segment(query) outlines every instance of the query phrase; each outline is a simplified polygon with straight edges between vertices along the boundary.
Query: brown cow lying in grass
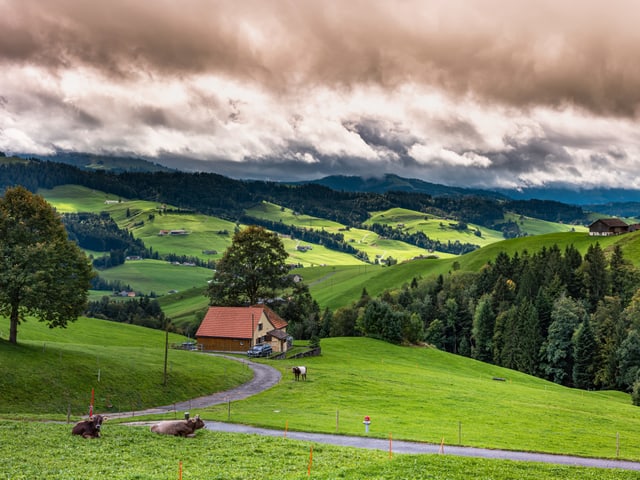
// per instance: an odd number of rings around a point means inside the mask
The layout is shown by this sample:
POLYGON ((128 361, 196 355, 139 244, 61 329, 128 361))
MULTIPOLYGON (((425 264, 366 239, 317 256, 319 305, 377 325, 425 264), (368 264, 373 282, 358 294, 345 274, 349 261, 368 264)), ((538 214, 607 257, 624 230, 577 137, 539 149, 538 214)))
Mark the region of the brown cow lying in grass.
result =
POLYGON ((194 418, 185 420, 163 421, 150 427, 151 431, 155 433, 185 437, 194 437, 197 429, 206 427, 204 423, 197 414, 194 418))
POLYGON ((73 427, 72 432, 73 435, 80 435, 84 438, 99 438, 101 426, 103 422, 107 418, 100 415, 95 415, 88 420, 80 421, 73 427))

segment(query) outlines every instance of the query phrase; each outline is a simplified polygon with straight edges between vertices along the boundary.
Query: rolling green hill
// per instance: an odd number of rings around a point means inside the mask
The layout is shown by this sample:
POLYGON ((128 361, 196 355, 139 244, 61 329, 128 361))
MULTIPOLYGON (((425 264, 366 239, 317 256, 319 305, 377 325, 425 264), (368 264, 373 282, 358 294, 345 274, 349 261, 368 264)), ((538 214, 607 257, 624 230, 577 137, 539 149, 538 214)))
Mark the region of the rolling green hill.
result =
POLYGON ((349 304, 359 298, 364 287, 370 296, 377 296, 387 289, 399 288, 404 284, 410 283, 413 278, 426 278, 451 272, 455 269, 466 271, 477 271, 488 262, 492 261, 501 252, 505 252, 511 256, 517 252, 527 251, 533 253, 544 247, 550 247, 556 244, 563 250, 572 243, 583 256, 587 252, 589 246, 598 242, 606 251, 619 243, 625 256, 636 266, 640 266, 640 232, 608 237, 591 237, 587 233, 569 232, 561 232, 536 236, 511 239, 493 243, 473 252, 458 257, 443 259, 422 259, 403 263, 381 269, 357 267, 329 267, 297 270, 304 278, 312 294, 321 306, 333 309, 349 304))
MULTIPOLYGON (((18 327, 18 345, 9 344, 6 340, 9 328, 9 320, 0 316, 0 416, 7 417, 45 415, 49 418, 63 418, 69 412, 73 415, 87 415, 91 389, 95 389, 95 411, 103 413, 134 410, 167 404, 230 388, 246 381, 251 377, 250 371, 238 363, 179 350, 169 350, 167 387, 163 386, 165 332, 131 325, 81 317, 64 329, 50 329, 32 318, 18 327)), ((182 343, 185 337, 170 333, 169 343, 182 343)))
MULTIPOLYGON (((322 340, 322 356, 304 359, 308 372, 307 382, 294 382, 290 372, 292 360, 268 362, 283 373, 282 381, 276 386, 249 399, 192 412, 210 420, 232 421, 281 429, 287 424, 289 429, 358 435, 363 433, 362 417, 367 414, 372 418, 371 436, 431 442, 614 458, 618 447, 620 458, 640 460, 640 416, 627 395, 619 392, 588 392, 566 388, 528 375, 428 348, 395 346, 376 340, 361 338, 332 338, 322 340)), ((105 321, 82 318, 65 329, 51 329, 33 320, 21 326, 18 347, 0 340, 0 414, 60 418, 65 416, 70 405, 74 415, 86 413, 91 387, 96 391, 96 411, 101 412, 136 409, 165 404, 225 388, 247 380, 249 372, 242 364, 209 357, 200 353, 170 350, 168 387, 162 387, 164 333, 105 321)), ((6 331, 7 321, 1 321, 0 330, 6 331)), ((180 341, 180 337, 171 335, 170 341, 180 341)))
MULTIPOLYGON (((357 249, 366 253, 372 262, 376 259, 384 259, 390 256, 399 261, 404 261, 422 255, 428 255, 430 251, 402 242, 383 238, 374 232, 365 229, 349 228, 342 224, 333 221, 296 213, 289 209, 267 202, 261 203, 245 212, 252 217, 265 219, 302 228, 320 230, 335 234, 342 234, 347 242, 357 249)), ((451 257, 452 255, 438 251, 438 256, 445 257, 451 257)), ((341 263, 329 262, 323 262, 325 265, 336 265, 341 263)), ((362 263, 358 260, 351 260, 350 265, 362 263)), ((315 262, 317 266, 321 262, 315 262)))
MULTIPOLYGON (((558 244, 562 249, 572 243, 583 255, 590 244, 597 241, 605 248, 619 242, 627 258, 640 267, 640 244, 637 233, 614 237, 590 237, 582 228, 523 217, 511 217, 512 220, 521 222, 524 230, 549 233, 501 241, 497 232, 473 225, 463 233, 449 227, 446 220, 405 209, 393 209, 373 214, 372 219, 380 223, 394 224, 403 223, 405 228, 425 231, 426 235, 449 240, 484 242, 483 248, 462 256, 443 255, 438 259, 426 259, 402 262, 391 267, 383 267, 366 264, 350 255, 330 250, 314 244, 311 250, 300 252, 295 248, 306 243, 284 238, 283 242, 293 261, 306 267, 296 271, 302 275, 320 306, 334 309, 358 299, 364 287, 372 297, 389 288, 396 288, 417 278, 447 273, 455 269, 475 271, 502 251, 512 254, 526 249, 531 253, 543 247, 558 244), (473 234, 473 228, 481 232, 480 238, 473 234)), ((163 253, 174 252, 208 258, 218 258, 230 243, 234 224, 214 217, 189 213, 171 213, 159 215, 157 203, 122 199, 98 191, 76 186, 64 186, 38 192, 61 211, 108 211, 121 227, 127 227, 156 251, 163 253), (168 236, 157 236, 161 229, 186 229, 190 235, 168 236), (201 252, 211 247, 217 251, 217 255, 206 255, 201 252)), ((380 240, 375 233, 366 230, 352 229, 346 230, 342 224, 306 215, 296 215, 292 210, 265 202, 247 211, 253 216, 309 228, 317 228, 342 233, 360 249, 366 250, 373 255, 389 255, 398 259, 410 258, 422 250, 403 243, 380 240)), ((105 271, 100 275, 116 280, 120 275, 137 290, 161 294, 170 290, 185 290, 209 279, 211 275, 196 269, 173 278, 178 270, 169 264, 146 267, 153 277, 143 278, 144 271, 138 266, 125 264, 114 272, 105 271)), ((206 304, 206 298, 198 301, 190 300, 197 310, 206 304)), ((180 317, 189 316, 194 312, 183 312, 180 317)))
MULTIPOLYGON (((595 391, 589 392, 567 388, 528 375, 428 348, 394 346, 377 340, 358 338, 331 338, 322 340, 322 356, 303 359, 309 373, 307 382, 294 382, 289 369, 294 361, 272 362, 285 376, 279 385, 254 397, 234 403, 231 409, 231 421, 273 428, 309 431, 364 435, 362 420, 365 415, 371 416, 370 436, 386 438, 392 433, 393 438, 451 444, 615 458, 617 434, 620 439, 620 457, 640 460, 640 410, 632 405, 628 395, 618 392, 595 391)), ((226 420, 228 413, 225 406, 207 408, 203 414, 207 419, 226 420)))

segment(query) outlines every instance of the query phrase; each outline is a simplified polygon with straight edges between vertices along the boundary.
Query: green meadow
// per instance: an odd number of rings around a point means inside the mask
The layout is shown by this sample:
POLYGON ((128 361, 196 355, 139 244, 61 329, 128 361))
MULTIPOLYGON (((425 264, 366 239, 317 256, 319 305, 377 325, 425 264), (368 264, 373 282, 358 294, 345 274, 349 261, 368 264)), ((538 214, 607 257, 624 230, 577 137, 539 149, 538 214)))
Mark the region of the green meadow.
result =
POLYGON ((203 267, 175 265, 165 261, 145 259, 127 261, 122 265, 108 269, 99 271, 100 277, 110 281, 118 280, 131 286, 134 291, 148 293, 153 292, 162 296, 172 290, 181 291, 192 288, 201 288, 203 292, 207 286, 207 281, 213 277, 213 271, 203 267))
POLYGON ((477 271, 484 265, 494 260, 501 251, 511 255, 526 251, 530 254, 557 244, 562 251, 571 244, 584 256, 590 245, 597 243, 608 253, 616 243, 621 246, 624 256, 636 266, 640 268, 640 231, 619 236, 599 237, 590 236, 585 232, 560 232, 535 236, 516 238, 490 244, 482 248, 458 257, 439 259, 422 259, 401 263, 390 267, 362 266, 330 266, 319 268, 305 268, 296 270, 308 285, 311 293, 321 306, 334 309, 351 303, 359 298, 364 287, 370 296, 376 296, 388 289, 395 289, 410 283, 413 278, 427 278, 439 275, 446 275, 456 270, 465 271, 477 271))
MULTIPOLYGON (((322 230, 334 234, 342 234, 345 240, 355 248, 366 253, 373 262, 376 258, 385 259, 390 256, 399 261, 404 261, 417 256, 429 254, 427 250, 400 241, 385 239, 371 231, 365 229, 351 228, 336 222, 307 215, 298 214, 291 210, 268 202, 264 202, 247 211, 247 214, 254 217, 307 229, 322 230)), ((450 255, 439 251, 438 255, 446 257, 450 255)), ((324 264, 331 265, 340 264, 333 262, 323 262, 324 264)), ((351 259, 351 264, 362 263, 351 259)))
MULTIPOLYGON (((31 319, 18 326, 18 346, 7 342, 9 321, 0 316, 0 416, 4 418, 43 416, 50 418, 63 418, 69 413, 74 416, 87 415, 92 388, 95 396, 95 411, 102 413, 128 411, 164 405, 231 388, 249 380, 252 374, 248 368, 240 363, 190 352, 172 349, 168 350, 166 387, 164 380, 165 332, 119 323, 81 317, 66 328, 48 329, 44 323, 31 319)), ((169 334, 169 343, 182 343, 185 339, 182 335, 169 334)))
POLYGON ((403 479, 492 480, 510 480, 514 479, 545 480, 575 479, 624 480, 638 479, 638 472, 498 460, 492 460, 439 455, 399 455, 382 451, 340 447, 275 437, 217 432, 199 430, 194 438, 166 437, 151 433, 147 427, 134 427, 104 422, 101 439, 87 440, 70 435, 70 425, 46 423, 0 421, 0 457, 3 461, 1 478, 16 480, 48 479, 52 480, 87 479, 133 480, 200 479, 223 480, 312 479, 389 480, 403 479), (18 440, 21 448, 14 448, 18 440))
POLYGON ((505 214, 505 221, 512 221, 517 223, 521 231, 528 236, 562 232, 588 232, 588 227, 581 225, 573 225, 547 221, 533 218, 522 215, 512 214, 505 214))
MULTIPOLYGON (((399 439, 480 447, 612 458, 619 454, 622 458, 640 460, 640 409, 631 404, 630 396, 619 392, 596 391, 590 392, 568 388, 521 373, 428 348, 394 346, 381 341, 362 338, 328 338, 322 340, 322 355, 318 357, 269 363, 284 372, 281 384, 254 397, 234 403, 231 408, 231 421, 270 428, 356 435, 364 435, 363 417, 371 416, 370 436, 399 439), (308 367, 308 381, 294 382, 289 368, 301 362, 308 367)), ((229 413, 226 406, 206 408, 202 415, 209 419, 226 421, 229 413)))
MULTIPOLYGON (((304 359, 308 372, 307 382, 294 382, 289 369, 300 360, 262 361, 283 371, 280 384, 245 401, 189 411, 208 420, 230 421, 280 429, 284 434, 278 438, 200 430, 192 439, 158 436, 145 427, 122 425, 129 419, 109 420, 103 425, 101 440, 87 440, 70 435, 71 424, 64 422, 71 402, 72 421, 87 413, 91 388, 95 388, 95 412, 103 414, 170 403, 228 388, 248 380, 252 372, 243 364, 196 352, 169 350, 169 386, 162 387, 163 333, 139 327, 82 318, 65 329, 50 330, 33 320, 21 326, 18 347, 0 340, 0 456, 3 460, 2 478, 21 479, 95 478, 130 479, 177 478, 180 469, 185 478, 249 479, 258 478, 337 478, 548 479, 590 478, 607 479, 637 478, 637 472, 436 455, 407 455, 318 444, 285 439, 285 429, 356 435, 365 435, 361 419, 368 414, 372 421, 369 436, 430 442, 446 447, 453 444, 640 460, 640 415, 627 396, 618 392, 585 392, 572 390, 519 373, 431 349, 400 347, 364 338, 339 338, 322 340, 322 356, 304 359), (42 423, 47 418, 61 422, 42 423), (14 448, 17 437, 21 448, 14 448)), ((146 417, 159 419, 180 416, 180 412, 146 417)), ((180 341, 182 337, 171 335, 170 341, 180 341)))
POLYGON ((468 228, 462 232, 454 227, 458 222, 428 214, 401 208, 394 208, 380 212, 373 212, 370 219, 366 221, 364 225, 371 225, 376 223, 402 229, 408 233, 423 232, 427 237, 445 242, 455 242, 475 244, 481 247, 504 239, 501 233, 487 228, 472 224, 468 224, 468 228), (482 232, 480 236, 475 234, 476 229, 482 232))

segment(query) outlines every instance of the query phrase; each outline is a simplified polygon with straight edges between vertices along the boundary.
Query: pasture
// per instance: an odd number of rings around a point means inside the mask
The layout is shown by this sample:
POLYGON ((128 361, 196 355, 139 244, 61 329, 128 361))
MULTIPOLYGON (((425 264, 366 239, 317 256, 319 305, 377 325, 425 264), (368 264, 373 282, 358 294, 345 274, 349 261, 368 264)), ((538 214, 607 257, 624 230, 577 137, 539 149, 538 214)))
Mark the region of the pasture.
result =
MULTIPOLYGON (((247 210, 247 214, 259 218, 307 229, 322 230, 334 234, 342 234, 346 242, 350 244, 355 248, 366 253, 373 263, 377 258, 384 259, 390 256, 399 261, 404 261, 420 255, 425 255, 429 253, 427 250, 399 241, 386 239, 371 231, 365 229, 351 228, 336 222, 307 215, 297 214, 291 210, 268 202, 263 202, 254 208, 247 210)), ((451 255, 439 252, 439 256, 446 257, 451 255)), ((335 265, 335 262, 322 262, 327 265, 335 265)), ((358 261, 353 261, 354 257, 352 256, 352 264, 362 263, 358 261)))
MULTIPOLYGON (((73 416, 87 414, 91 387, 96 387, 96 413, 106 413, 168 404, 229 388, 248 380, 252 374, 243 364, 193 352, 169 350, 169 386, 161 386, 164 332, 109 322, 82 318, 65 329, 50 329, 32 319, 20 327, 17 347, 0 340, 0 453, 6 478, 170 478, 177 474, 178 464, 183 461, 184 478, 305 478, 311 444, 286 439, 199 431, 194 439, 159 437, 145 428, 120 425, 118 419, 104 423, 101 440, 87 440, 70 435, 71 424, 18 421, 14 419, 64 419, 70 402, 73 416), (11 448, 16 436, 20 438, 21 449, 11 448), (91 457, 93 462, 76 460, 91 457)), ((322 356, 304 359, 308 372, 307 381, 294 382, 290 367, 303 363, 299 360, 262 361, 281 370, 284 376, 278 385, 251 398, 226 405, 190 410, 207 420, 230 421, 280 429, 364 435, 362 418, 371 415, 370 436, 451 444, 640 460, 640 413, 625 394, 617 392, 586 392, 566 388, 523 374, 427 348, 394 346, 377 340, 359 338, 322 339, 322 356)), ((431 455, 389 455, 383 452, 314 445, 313 478, 407 478, 424 477, 460 479, 472 477, 498 480, 512 478, 635 478, 636 473, 431 455)), ((5 337, 9 322, 0 319, 0 339, 5 337)), ((181 341, 183 337, 171 335, 170 341, 181 341)), ((174 413, 157 418, 175 418, 174 413)))
POLYGON ((51 480, 76 479, 144 480, 189 479, 233 480, 289 480, 311 478, 317 479, 386 480, 421 478, 457 480, 509 480, 519 478, 534 480, 563 480, 570 479, 629 480, 637 478, 638 472, 541 464, 537 463, 467 458, 447 455, 391 455, 387 452, 326 445, 274 437, 216 432, 199 430, 194 438, 159 436, 145 427, 127 426, 104 422, 100 439, 88 440, 70 435, 71 425, 50 423, 0 421, 0 458, 3 462, 0 478, 15 480, 28 480, 44 478, 51 480))
MULTIPOLYGON (((385 438, 392 432, 393 438, 438 443, 443 439, 448 444, 613 458, 619 453, 621 458, 640 460, 640 409, 632 405, 629 395, 618 392, 595 391, 591 392, 568 388, 517 372, 428 348, 394 346, 381 341, 362 338, 330 338, 321 340, 322 355, 303 360, 308 369, 306 382, 295 382, 291 370, 300 360, 276 361, 269 363, 284 372, 281 384, 254 397, 233 403, 231 407, 231 421, 277 429, 309 431, 355 435, 364 435, 362 420, 367 415, 371 417, 370 435, 385 438)), ((204 419, 225 421, 228 417, 227 406, 213 406, 200 413, 204 419)))
POLYGON ((385 211, 372 213, 370 219, 366 221, 365 225, 376 223, 402 229, 409 233, 422 232, 431 239, 438 240, 442 242, 455 242, 475 244, 481 247, 505 239, 500 232, 473 224, 469 224, 467 229, 462 231, 453 227, 458 223, 453 220, 402 208, 393 208, 385 211), (477 236, 474 231, 479 230, 482 236, 477 236))
MULTIPOLYGON (((65 418, 68 413, 74 416, 87 414, 90 402, 91 388, 95 389, 95 412, 102 413, 137 410, 164 405, 231 388, 252 378, 252 371, 241 363, 191 352, 169 349, 167 386, 163 385, 165 333, 157 330, 100 320, 81 317, 64 329, 50 329, 32 318, 18 327, 18 345, 9 344, 6 340, 9 328, 8 320, 0 316, 0 416, 6 418, 42 416, 49 418, 65 418)), ((182 335, 169 334, 169 343, 180 343, 186 340, 182 335)))
POLYGON ((152 292, 158 295, 163 295, 172 290, 182 291, 194 288, 200 288, 203 294, 207 287, 207 281, 213 278, 214 271, 203 267, 179 265, 175 265, 165 261, 145 259, 128 261, 121 265, 98 272, 101 278, 111 281, 117 280, 130 285, 134 291, 148 294, 152 292))

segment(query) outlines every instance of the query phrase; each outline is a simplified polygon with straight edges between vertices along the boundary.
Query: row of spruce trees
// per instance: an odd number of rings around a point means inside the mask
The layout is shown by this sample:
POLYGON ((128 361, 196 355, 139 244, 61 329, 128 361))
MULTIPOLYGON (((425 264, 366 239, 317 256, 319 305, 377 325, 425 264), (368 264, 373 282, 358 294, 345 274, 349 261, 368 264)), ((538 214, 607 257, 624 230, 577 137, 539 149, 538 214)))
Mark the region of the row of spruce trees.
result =
POLYGON ((448 275, 426 280, 414 279, 400 290, 386 292, 378 298, 370 298, 365 291, 357 303, 330 312, 326 311, 307 327, 306 334, 321 336, 365 335, 396 343, 416 343, 424 341, 444 350, 538 376, 563 385, 587 389, 615 389, 629 391, 640 388, 640 272, 625 259, 619 246, 606 253, 597 242, 582 256, 572 244, 562 251, 558 246, 546 247, 535 253, 521 252, 510 256, 503 252, 477 272, 455 271, 448 275))

